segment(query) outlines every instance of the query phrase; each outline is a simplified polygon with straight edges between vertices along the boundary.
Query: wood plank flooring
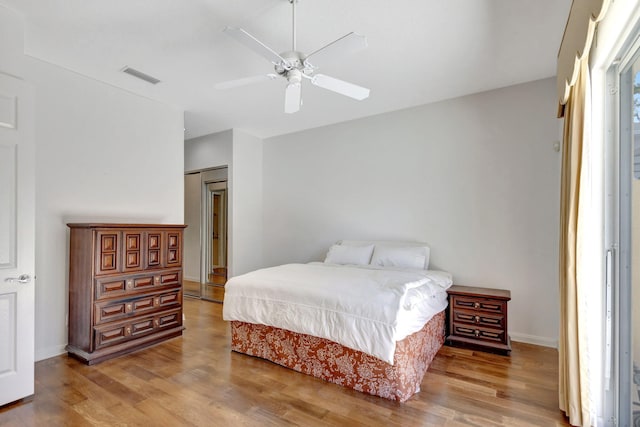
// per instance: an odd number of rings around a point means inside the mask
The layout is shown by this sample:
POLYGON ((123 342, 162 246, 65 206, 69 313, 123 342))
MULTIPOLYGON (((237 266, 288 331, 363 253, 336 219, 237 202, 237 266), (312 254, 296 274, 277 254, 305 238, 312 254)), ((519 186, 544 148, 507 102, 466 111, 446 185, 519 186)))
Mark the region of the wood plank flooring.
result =
POLYGON ((211 283, 203 286, 198 282, 183 280, 183 287, 185 296, 198 297, 212 301, 221 302, 224 300, 224 286, 225 282, 219 283, 211 283))
POLYGON ((502 356, 445 346, 440 350, 422 383, 422 391, 403 404, 349 390, 256 358, 229 352, 229 326, 221 319, 221 304, 185 298, 186 329, 184 336, 142 351, 89 367, 65 355, 36 363, 36 391, 33 399, 0 408, 0 426, 307 426, 569 426, 557 405, 557 350, 514 342, 511 357, 502 356))

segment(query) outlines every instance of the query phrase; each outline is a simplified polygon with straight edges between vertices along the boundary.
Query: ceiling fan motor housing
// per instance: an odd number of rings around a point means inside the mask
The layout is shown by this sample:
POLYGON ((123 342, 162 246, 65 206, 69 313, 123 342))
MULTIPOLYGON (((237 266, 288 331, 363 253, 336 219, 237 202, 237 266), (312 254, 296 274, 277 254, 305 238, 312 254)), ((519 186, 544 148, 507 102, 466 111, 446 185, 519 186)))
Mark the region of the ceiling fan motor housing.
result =
POLYGON ((282 62, 274 66, 275 70, 278 74, 282 75, 287 76, 288 72, 292 70, 297 70, 307 76, 310 76, 313 72, 314 67, 304 61, 305 55, 298 51, 288 51, 280 54, 280 56, 287 62, 282 62))

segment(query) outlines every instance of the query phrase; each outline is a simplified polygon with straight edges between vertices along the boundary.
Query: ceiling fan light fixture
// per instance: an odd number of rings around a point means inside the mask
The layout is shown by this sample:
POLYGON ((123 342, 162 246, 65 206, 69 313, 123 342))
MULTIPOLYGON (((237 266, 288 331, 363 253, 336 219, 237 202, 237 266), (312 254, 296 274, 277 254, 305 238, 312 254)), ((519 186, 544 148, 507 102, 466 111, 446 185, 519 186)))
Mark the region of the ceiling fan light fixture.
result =
POLYGON ((285 113, 291 114, 299 111, 302 103, 301 99, 301 83, 299 80, 298 82, 288 83, 285 93, 285 105, 284 107, 285 113))

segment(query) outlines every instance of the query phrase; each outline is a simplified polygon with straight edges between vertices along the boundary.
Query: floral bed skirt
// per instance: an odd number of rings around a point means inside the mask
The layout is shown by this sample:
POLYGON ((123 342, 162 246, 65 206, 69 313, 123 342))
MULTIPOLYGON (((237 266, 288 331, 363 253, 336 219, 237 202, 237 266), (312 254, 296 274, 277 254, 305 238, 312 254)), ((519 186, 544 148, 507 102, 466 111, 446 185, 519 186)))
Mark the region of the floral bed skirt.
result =
POLYGON ((393 365, 361 352, 343 346, 329 340, 263 325, 235 321, 231 321, 231 350, 262 358, 303 373, 363 392, 389 399, 404 402, 420 389, 420 384, 431 362, 444 342, 445 311, 434 316, 422 329, 397 343, 393 365))

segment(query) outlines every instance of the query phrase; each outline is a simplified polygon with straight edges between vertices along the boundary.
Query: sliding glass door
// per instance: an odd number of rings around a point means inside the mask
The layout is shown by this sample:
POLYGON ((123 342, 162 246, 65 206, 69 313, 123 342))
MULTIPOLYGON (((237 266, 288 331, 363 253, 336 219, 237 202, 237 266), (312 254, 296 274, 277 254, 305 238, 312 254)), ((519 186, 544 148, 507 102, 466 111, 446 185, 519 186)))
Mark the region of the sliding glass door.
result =
POLYGON ((612 67, 608 80, 610 95, 616 98, 607 112, 609 119, 609 137, 606 149, 605 172, 608 177, 607 194, 611 202, 605 208, 606 232, 606 268, 607 304, 605 316, 607 323, 605 348, 608 356, 605 361, 605 383, 608 393, 604 407, 608 407, 606 421, 608 425, 632 426, 640 424, 640 186, 640 42, 635 42, 626 51, 619 62, 612 67))

